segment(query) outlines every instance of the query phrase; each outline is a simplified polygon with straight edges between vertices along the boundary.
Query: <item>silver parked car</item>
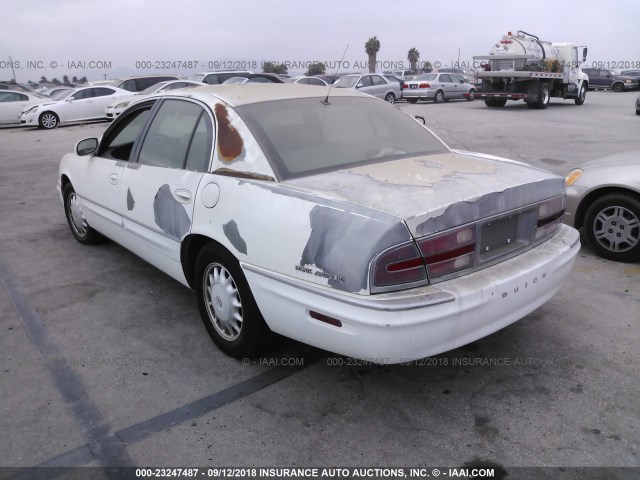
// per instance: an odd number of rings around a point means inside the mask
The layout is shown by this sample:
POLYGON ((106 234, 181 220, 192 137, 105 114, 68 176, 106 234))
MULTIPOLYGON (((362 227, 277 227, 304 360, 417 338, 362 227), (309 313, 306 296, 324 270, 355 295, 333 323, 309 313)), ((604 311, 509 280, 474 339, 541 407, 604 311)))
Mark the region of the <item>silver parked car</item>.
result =
POLYGON ((348 88, 380 98, 392 104, 402 96, 402 89, 398 83, 388 80, 381 75, 373 74, 350 74, 343 76, 334 83, 335 88, 348 88))
POLYGON ((591 161, 576 169, 572 170, 566 178, 567 190, 566 212, 564 222, 579 229, 583 227, 586 239, 599 255, 610 260, 628 262, 640 259, 640 151, 634 151, 614 155, 591 161))
POLYGON ((475 96, 475 86, 467 82, 461 77, 455 74, 443 73, 430 73, 417 76, 405 82, 403 86, 403 96, 409 103, 415 103, 419 100, 431 100, 435 103, 440 103, 452 99, 462 99, 473 100, 475 96))

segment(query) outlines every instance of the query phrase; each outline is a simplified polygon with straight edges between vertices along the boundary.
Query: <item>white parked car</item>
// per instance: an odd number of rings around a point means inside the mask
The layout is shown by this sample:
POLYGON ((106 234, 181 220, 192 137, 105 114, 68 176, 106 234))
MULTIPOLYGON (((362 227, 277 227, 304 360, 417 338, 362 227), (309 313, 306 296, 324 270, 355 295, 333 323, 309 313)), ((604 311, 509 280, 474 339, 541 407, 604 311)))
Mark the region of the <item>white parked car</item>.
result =
POLYGON ((75 123, 80 122, 106 120, 105 113, 106 106, 119 99, 133 96, 135 93, 113 87, 102 86, 100 87, 89 87, 79 88, 62 93, 62 99, 25 107, 20 115, 20 123, 29 126, 37 126, 41 128, 50 129, 54 128, 61 124, 75 123))
POLYGON ((328 86, 329 84, 321 78, 310 76, 294 76, 296 77, 291 77, 284 80, 285 83, 289 83, 320 86, 328 86))
POLYGON ((402 90, 398 82, 388 80, 384 76, 376 74, 349 74, 341 77, 334 82, 333 86, 337 88, 344 88, 351 89, 383 99, 392 104, 402 96, 402 90))
POLYGON ((448 351, 490 334, 523 317, 547 301, 562 285, 580 248, 578 231, 560 223, 564 210, 564 178, 521 163, 485 155, 451 150, 415 119, 382 101, 347 89, 334 89, 327 100, 325 91, 300 85, 242 85, 204 87, 155 95, 131 106, 108 127, 101 139, 84 139, 60 161, 58 184, 69 228, 79 242, 91 245, 106 235, 195 291, 202 319, 213 341, 227 354, 240 358, 253 354, 272 331, 326 350, 381 363, 396 363, 448 351))
POLYGON ((0 125, 20 125, 20 115, 23 110, 28 107, 49 100, 45 97, 34 93, 29 93, 12 90, 0 90, 0 125))
POLYGON ((403 96, 409 103, 416 103, 420 100, 431 100, 435 103, 441 103, 453 99, 465 99, 468 101, 474 100, 476 88, 473 84, 467 82, 462 76, 452 73, 429 73, 416 76, 406 81, 403 87, 403 96))
POLYGON ((187 80, 172 80, 170 81, 165 81, 154 84, 142 91, 137 93, 132 97, 128 97, 113 103, 105 108, 105 116, 109 119, 113 119, 122 113, 129 105, 131 103, 139 100, 141 96, 146 96, 167 91, 206 85, 206 84, 199 82, 187 80))

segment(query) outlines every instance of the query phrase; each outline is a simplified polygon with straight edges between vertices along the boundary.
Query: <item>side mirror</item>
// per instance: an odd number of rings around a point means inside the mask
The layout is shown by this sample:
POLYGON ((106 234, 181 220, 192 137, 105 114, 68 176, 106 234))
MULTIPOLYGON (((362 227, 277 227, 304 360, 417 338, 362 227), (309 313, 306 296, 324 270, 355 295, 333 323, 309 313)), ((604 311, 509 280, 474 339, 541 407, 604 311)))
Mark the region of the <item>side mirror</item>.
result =
POLYGON ((414 119, 423 125, 426 125, 426 121, 424 117, 422 116, 415 116, 414 119))
POLYGON ((75 152, 76 150, 77 155, 81 156, 85 156, 90 155, 96 152, 98 147, 98 138, 89 138, 79 141, 76 145, 75 152))
POLYGON ((587 47, 584 47, 583 52, 583 57, 582 62, 586 62, 587 52, 587 47))
POLYGON ((356 89, 360 88, 364 86, 362 83, 358 83, 356 86, 356 89))
POLYGON ((74 98, 72 95, 70 98, 69 96, 66 100, 66 102, 71 102, 75 99, 74 98))

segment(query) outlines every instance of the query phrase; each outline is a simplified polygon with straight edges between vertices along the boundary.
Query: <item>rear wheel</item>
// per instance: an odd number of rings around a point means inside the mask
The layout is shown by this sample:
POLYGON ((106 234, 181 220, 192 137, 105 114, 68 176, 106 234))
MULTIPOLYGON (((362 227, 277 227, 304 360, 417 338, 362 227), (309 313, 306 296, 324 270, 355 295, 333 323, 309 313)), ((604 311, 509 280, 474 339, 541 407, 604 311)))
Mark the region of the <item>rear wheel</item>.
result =
POLYGON ((616 261, 629 262, 634 261, 640 258, 640 200, 635 197, 619 193, 613 193, 604 196, 595 201, 586 211, 584 224, 586 237, 591 246, 604 258, 616 261))
POLYGON ((505 106, 507 101, 506 99, 496 98, 485 99, 485 105, 490 108, 503 107, 505 106))
POLYGON ((435 95, 433 101, 435 103, 443 103, 445 99, 444 98, 444 93, 442 90, 438 90, 435 95))
POLYGON ((43 112, 39 118, 39 124, 40 128, 48 129, 52 129, 58 126, 59 122, 59 118, 55 113, 51 112, 43 112))
POLYGON ((208 244, 198 254, 196 265, 196 292, 201 318, 213 342, 225 353, 236 358, 243 358, 251 356, 257 352, 270 333, 268 328, 260 312, 237 260, 228 252, 213 244, 208 244))
POLYGON ((68 224, 72 233, 78 242, 89 245, 99 243, 103 238, 98 232, 89 226, 85 218, 80 198, 77 195, 71 184, 67 184, 63 190, 64 209, 68 224))
POLYGON ((395 96, 392 92, 388 92, 390 93, 387 93, 384 99, 389 103, 392 104, 394 104, 395 100, 395 96))

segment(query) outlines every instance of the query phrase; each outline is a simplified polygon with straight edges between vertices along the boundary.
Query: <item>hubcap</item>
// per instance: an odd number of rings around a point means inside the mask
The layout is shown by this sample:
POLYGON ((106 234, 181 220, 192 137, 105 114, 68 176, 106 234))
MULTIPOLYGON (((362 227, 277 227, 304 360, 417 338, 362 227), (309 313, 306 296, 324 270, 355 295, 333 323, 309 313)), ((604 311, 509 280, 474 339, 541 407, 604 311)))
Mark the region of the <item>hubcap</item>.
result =
POLYGON ((218 263, 214 263, 208 266, 204 274, 204 291, 209 318, 213 326, 223 339, 233 341, 237 339, 242 331, 243 319, 243 313, 241 299, 237 288, 234 279, 225 267, 218 263))
POLYGON ((620 206, 612 206, 602 210, 595 218, 593 226, 593 231, 596 239, 602 247, 612 252, 625 252, 635 247, 640 242, 640 221, 632 211, 620 206))
POLYGON ((69 203, 69 217, 72 226, 75 232, 81 237, 85 236, 87 232, 88 225, 84 217, 82 210, 82 206, 76 194, 72 193, 69 197, 68 201, 69 203))
POLYGON ((42 122, 46 129, 47 128, 54 128, 57 122, 55 116, 51 114, 45 114, 42 118, 42 122))
POLYGON ((542 102, 543 104, 547 104, 549 102, 550 96, 548 89, 546 89, 546 88, 542 90, 542 102))

